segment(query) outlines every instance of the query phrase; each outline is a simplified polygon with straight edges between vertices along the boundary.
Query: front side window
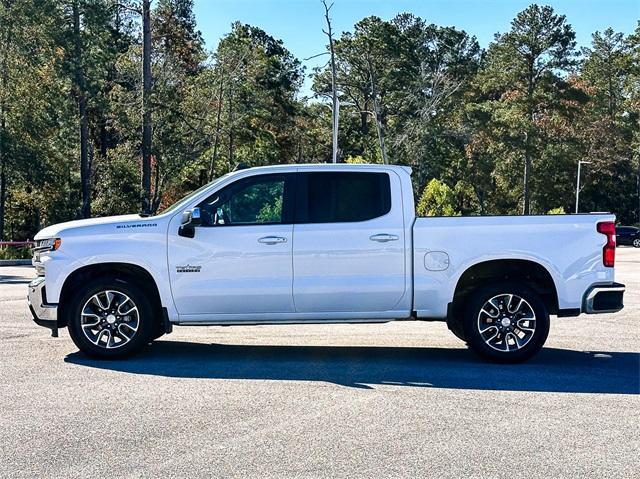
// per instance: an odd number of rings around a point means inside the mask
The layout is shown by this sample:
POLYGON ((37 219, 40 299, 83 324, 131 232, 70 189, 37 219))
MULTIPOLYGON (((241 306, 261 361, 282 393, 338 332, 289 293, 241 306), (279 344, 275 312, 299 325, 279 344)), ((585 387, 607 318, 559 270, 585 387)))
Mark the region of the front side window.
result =
POLYGON ((245 225, 276 224, 285 222, 284 214, 285 186, 286 180, 285 175, 263 175, 242 179, 232 184, 211 196, 200 205, 203 226, 222 226, 245 225))
POLYGON ((356 222, 370 220, 387 214, 391 209, 391 196, 389 175, 385 173, 365 172, 320 172, 302 174, 298 181, 299 185, 296 214, 296 222, 309 223, 356 222))

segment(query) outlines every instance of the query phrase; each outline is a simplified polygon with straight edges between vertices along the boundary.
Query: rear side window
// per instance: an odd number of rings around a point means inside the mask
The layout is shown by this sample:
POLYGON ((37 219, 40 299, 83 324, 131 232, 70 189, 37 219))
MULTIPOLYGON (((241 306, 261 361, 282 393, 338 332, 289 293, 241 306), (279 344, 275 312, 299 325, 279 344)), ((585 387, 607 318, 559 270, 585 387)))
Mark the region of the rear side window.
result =
POLYGON ((387 214, 391 208, 391 197, 389 176, 385 173, 363 172, 320 172, 316 173, 301 173, 298 178, 298 192, 296 200, 296 223, 319 223, 356 222, 369 220, 387 214))

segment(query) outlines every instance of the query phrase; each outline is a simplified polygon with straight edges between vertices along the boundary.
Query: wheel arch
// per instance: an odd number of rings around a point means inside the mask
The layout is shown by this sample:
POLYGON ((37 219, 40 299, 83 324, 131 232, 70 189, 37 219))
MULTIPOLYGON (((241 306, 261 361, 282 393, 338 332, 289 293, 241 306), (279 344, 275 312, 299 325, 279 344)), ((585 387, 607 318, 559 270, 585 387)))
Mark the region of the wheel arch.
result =
POLYGON ((523 259, 496 259, 476 263, 467 268, 458 279, 449 308, 447 323, 450 329, 457 335, 462 334, 461 319, 463 315, 463 309, 467 299, 477 288, 493 282, 502 281, 519 281, 534 290, 541 298, 549 314, 557 314, 559 309, 558 302, 558 292, 553 277, 546 267, 535 261, 523 259))
POLYGON ((66 278, 61 289, 59 304, 59 322, 60 326, 66 326, 68 322, 68 308, 70 304, 70 299, 75 292, 77 287, 83 283, 101 277, 112 277, 119 279, 127 280, 135 284, 146 292, 151 300, 153 310, 160 326, 163 325, 162 303, 160 293, 155 280, 149 271, 141 266, 132 263, 116 262, 110 262, 108 263, 100 263, 83 266, 75 270, 70 274, 66 278))

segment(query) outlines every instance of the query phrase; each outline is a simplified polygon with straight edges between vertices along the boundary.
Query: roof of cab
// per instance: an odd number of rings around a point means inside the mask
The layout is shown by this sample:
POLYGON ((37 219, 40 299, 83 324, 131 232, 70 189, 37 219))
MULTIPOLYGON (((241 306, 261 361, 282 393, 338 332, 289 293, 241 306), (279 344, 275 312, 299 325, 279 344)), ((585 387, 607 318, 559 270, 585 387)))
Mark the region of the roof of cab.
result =
POLYGON ((395 165, 371 164, 361 164, 339 163, 335 164, 331 163, 308 163, 304 164, 293 164, 273 165, 254 167, 244 168, 236 170, 237 171, 275 170, 283 169, 292 171, 297 169, 308 170, 329 170, 344 169, 355 170, 378 169, 382 169, 401 170, 410 175, 412 174, 412 168, 407 166, 395 165))

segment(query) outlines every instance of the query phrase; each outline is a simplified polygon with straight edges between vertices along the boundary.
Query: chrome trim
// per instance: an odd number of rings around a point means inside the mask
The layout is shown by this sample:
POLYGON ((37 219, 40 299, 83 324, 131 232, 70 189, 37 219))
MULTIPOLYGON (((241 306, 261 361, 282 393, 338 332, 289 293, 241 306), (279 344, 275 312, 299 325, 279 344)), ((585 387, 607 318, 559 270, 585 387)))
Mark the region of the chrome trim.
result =
POLYGON ((615 285, 607 285, 595 286, 586 294, 584 302, 584 312, 588 314, 612 313, 620 311, 622 308, 613 309, 609 310, 594 310, 593 305, 595 298, 599 293, 608 292, 625 292, 625 286, 617 284, 615 285))
POLYGON ((43 301, 43 291, 45 287, 45 278, 41 276, 32 281, 28 286, 28 304, 32 309, 34 314, 38 320, 53 321, 57 321, 57 315, 58 305, 46 304, 43 301))

